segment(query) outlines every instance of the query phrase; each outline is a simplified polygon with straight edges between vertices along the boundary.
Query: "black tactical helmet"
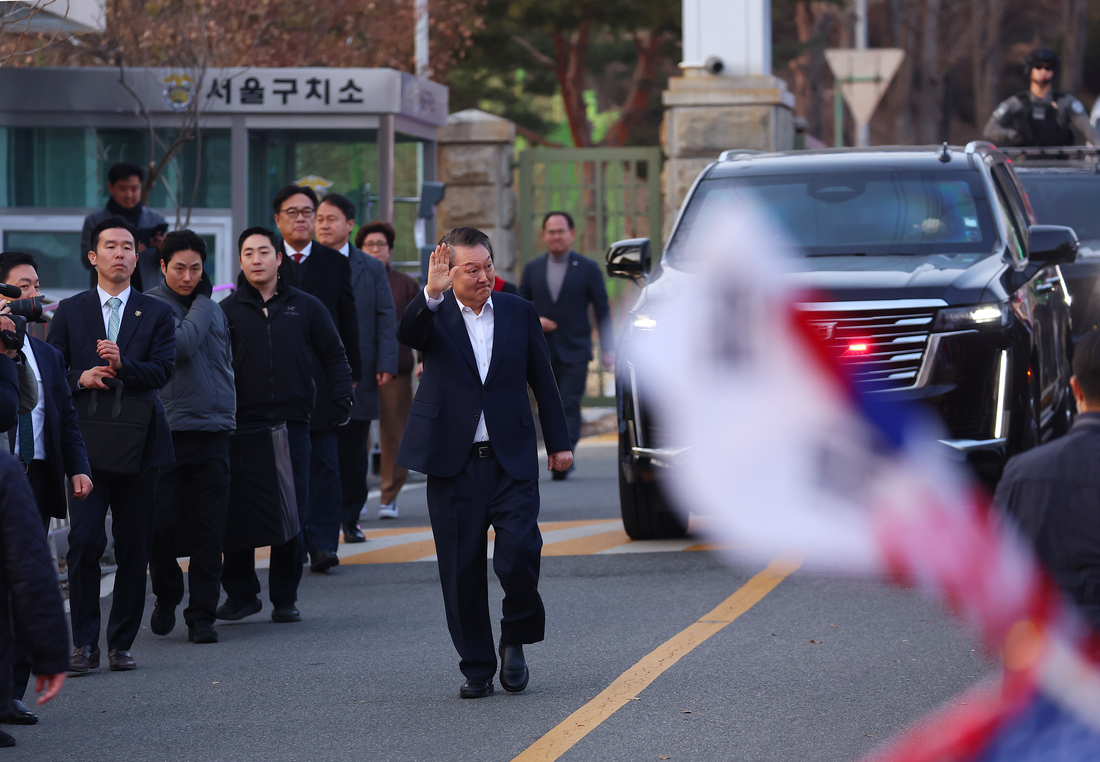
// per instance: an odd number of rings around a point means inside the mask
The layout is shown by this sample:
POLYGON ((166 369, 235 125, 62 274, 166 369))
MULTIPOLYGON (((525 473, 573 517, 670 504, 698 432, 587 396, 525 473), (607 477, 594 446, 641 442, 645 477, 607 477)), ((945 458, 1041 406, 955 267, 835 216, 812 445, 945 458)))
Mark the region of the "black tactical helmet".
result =
POLYGON ((1052 50, 1048 48, 1037 48, 1029 53, 1025 60, 1025 76, 1030 77, 1031 70, 1036 64, 1041 63, 1049 64, 1053 69, 1056 78, 1060 72, 1060 60, 1057 54, 1052 50))

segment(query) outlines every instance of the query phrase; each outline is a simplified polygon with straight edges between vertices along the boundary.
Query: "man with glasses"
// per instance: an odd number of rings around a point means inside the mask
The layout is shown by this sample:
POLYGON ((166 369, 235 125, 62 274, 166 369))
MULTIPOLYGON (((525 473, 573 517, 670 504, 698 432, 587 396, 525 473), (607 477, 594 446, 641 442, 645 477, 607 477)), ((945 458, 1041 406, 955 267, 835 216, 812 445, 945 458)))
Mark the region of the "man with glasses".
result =
MULTIPOLYGON (((279 250, 283 254, 278 273, 286 286, 297 288, 319 299, 330 313, 345 349, 355 384, 361 380, 360 336, 349 261, 337 251, 314 241, 318 197, 309 186, 288 185, 277 193, 273 202, 274 218, 283 240, 279 250)), ((339 565, 335 540, 338 536, 342 498, 338 449, 337 428, 347 424, 350 419, 343 404, 334 405, 326 377, 320 368, 315 368, 316 400, 310 419, 311 459, 305 539, 311 560, 310 571, 323 572, 339 565)))
POLYGON ((984 129, 984 137, 995 144, 1005 146, 1030 147, 1080 145, 1086 144, 1100 146, 1100 136, 1089 121, 1088 113, 1082 103, 1074 96, 1056 91, 1053 86, 1060 70, 1060 58, 1049 48, 1037 48, 1027 55, 1024 71, 1030 83, 1029 90, 1015 94, 1001 103, 993 113, 984 129))

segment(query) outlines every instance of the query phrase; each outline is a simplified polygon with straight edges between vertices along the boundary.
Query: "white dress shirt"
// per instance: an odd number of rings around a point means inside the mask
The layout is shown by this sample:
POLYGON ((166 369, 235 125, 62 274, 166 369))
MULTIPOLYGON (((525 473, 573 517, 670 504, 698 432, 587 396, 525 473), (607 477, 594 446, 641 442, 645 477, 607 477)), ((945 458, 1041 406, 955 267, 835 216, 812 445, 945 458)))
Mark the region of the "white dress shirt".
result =
POLYGON ((338 250, 340 254, 347 258, 350 254, 350 243, 345 241, 345 244, 338 250))
POLYGON ((293 259, 296 254, 301 254, 301 262, 303 262, 307 259, 311 252, 312 246, 312 241, 310 241, 302 251, 296 251, 284 240, 285 247, 287 256, 291 257, 293 259))
MULTIPOLYGON (((101 304, 101 309, 104 322, 105 335, 109 336, 109 324, 111 313, 111 309, 106 302, 113 297, 97 285, 97 290, 101 304)), ((121 328, 121 323, 128 299, 133 288, 129 286, 116 297, 122 302, 118 309, 118 315, 121 328)))
MULTIPOLYGON (((474 313, 472 309, 459 301, 459 306, 475 356, 481 381, 485 382, 492 357, 495 319, 491 295, 483 306, 480 315, 474 313)), ((483 409, 479 415, 479 422, 473 439, 474 443, 489 441, 483 409)), ((437 311, 443 301, 443 297, 436 299, 431 298, 425 285, 424 292, 429 310, 437 311)))
MULTIPOLYGON (((28 368, 34 373, 38 387, 38 402, 31 412, 32 424, 34 435, 34 445, 33 460, 45 460, 44 436, 45 416, 44 402, 45 394, 43 382, 31 344, 28 338, 24 343, 23 352, 28 368)), ((19 428, 17 424, 15 432, 15 456, 19 457, 19 428)))

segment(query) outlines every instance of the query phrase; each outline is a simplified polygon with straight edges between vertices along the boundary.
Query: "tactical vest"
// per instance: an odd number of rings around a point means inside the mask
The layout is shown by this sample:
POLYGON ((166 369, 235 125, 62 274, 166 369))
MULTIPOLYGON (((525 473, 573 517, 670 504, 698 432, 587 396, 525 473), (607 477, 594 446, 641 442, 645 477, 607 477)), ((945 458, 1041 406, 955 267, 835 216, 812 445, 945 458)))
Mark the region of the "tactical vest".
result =
POLYGON ((1061 93, 1054 92, 1050 103, 1034 102, 1029 92, 1025 91, 1016 95, 1025 107, 1025 113, 1032 138, 1029 145, 1041 147, 1072 145, 1074 141, 1071 126, 1063 117, 1058 107, 1059 100, 1063 97, 1061 93))

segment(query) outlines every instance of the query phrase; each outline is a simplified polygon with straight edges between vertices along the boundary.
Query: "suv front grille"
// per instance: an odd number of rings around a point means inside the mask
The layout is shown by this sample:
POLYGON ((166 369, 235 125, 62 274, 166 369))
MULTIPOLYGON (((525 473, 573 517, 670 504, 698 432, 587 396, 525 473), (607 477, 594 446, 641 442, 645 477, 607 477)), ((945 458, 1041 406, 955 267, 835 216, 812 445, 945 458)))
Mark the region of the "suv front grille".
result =
POLYGON ((839 311, 808 311, 804 313, 819 335, 851 373, 852 378, 864 388, 874 391, 905 389, 916 384, 924 358, 936 310, 923 308, 839 311))

